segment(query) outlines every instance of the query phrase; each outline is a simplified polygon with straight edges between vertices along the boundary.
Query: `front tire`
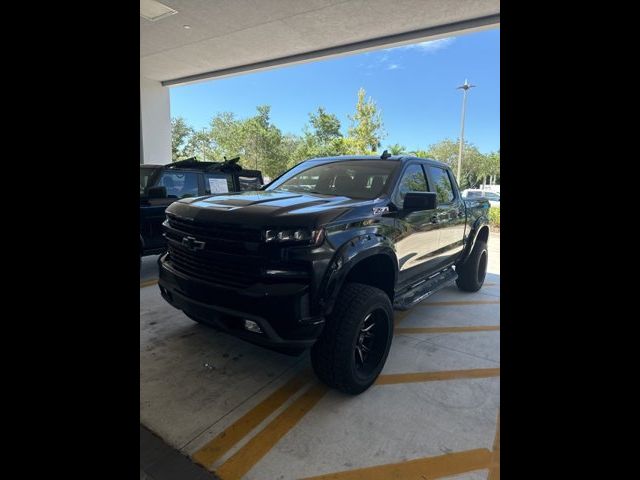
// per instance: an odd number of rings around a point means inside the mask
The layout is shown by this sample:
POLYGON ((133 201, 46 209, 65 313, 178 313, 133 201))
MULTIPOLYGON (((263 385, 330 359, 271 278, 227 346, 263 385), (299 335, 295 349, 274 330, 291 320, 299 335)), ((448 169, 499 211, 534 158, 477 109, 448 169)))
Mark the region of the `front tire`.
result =
POLYGON ((389 297, 380 289, 357 283, 348 283, 343 287, 332 313, 327 319, 323 333, 311 350, 311 362, 316 375, 328 386, 349 394, 358 394, 366 390, 375 382, 387 359, 393 336, 393 310, 389 297))
POLYGON ((477 241, 472 252, 466 262, 457 269, 458 277, 456 281, 458 289, 469 292, 476 292, 481 288, 485 280, 488 260, 487 242, 477 241))

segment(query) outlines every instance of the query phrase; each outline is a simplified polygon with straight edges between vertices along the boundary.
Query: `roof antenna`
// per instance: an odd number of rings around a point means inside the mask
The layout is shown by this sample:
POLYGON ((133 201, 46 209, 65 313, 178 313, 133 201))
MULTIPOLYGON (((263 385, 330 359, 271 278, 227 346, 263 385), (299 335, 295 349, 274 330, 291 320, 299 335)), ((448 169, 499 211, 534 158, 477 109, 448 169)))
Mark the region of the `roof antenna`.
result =
POLYGON ((380 158, 384 160, 392 156, 392 155, 388 153, 388 150, 384 150, 380 158))

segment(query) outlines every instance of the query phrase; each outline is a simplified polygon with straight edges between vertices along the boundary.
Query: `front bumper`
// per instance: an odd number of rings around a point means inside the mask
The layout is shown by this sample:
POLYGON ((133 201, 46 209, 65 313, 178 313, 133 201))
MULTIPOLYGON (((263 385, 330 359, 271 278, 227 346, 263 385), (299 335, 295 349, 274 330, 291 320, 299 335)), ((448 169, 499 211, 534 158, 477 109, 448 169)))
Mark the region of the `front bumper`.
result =
POLYGON ((218 285, 187 276, 173 268, 169 257, 166 253, 159 258, 159 285, 163 298, 173 306, 183 311, 188 315, 244 340, 267 347, 287 349, 303 349, 312 346, 320 335, 324 325, 324 318, 309 316, 309 285, 298 283, 257 284, 244 289, 237 289, 222 285, 218 285), (243 329, 244 319, 252 320, 260 326, 262 333, 255 333, 243 329))

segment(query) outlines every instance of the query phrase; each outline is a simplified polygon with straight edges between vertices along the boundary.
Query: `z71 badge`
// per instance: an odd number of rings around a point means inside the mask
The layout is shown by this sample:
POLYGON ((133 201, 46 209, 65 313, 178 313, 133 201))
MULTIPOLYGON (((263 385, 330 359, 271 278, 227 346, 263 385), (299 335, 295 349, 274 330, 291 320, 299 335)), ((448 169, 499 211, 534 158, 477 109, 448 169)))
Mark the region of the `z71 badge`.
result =
POLYGON ((388 206, 384 206, 386 207, 375 207, 372 209, 374 215, 381 215, 389 212, 389 210, 388 206))

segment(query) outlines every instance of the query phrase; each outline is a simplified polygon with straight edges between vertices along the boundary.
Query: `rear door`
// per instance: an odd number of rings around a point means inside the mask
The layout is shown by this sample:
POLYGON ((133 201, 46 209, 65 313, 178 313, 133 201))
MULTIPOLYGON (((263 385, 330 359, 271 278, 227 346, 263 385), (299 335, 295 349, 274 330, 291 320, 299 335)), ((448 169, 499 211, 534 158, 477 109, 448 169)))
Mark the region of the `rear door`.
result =
POLYGON ((454 262, 462 250, 465 230, 465 207, 452 174, 449 169, 433 165, 425 164, 428 178, 433 191, 437 194, 436 222, 439 233, 438 247, 438 263, 443 267, 454 262))

